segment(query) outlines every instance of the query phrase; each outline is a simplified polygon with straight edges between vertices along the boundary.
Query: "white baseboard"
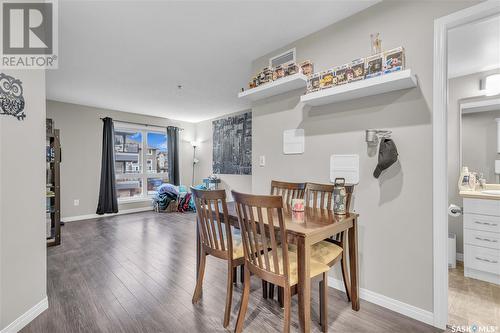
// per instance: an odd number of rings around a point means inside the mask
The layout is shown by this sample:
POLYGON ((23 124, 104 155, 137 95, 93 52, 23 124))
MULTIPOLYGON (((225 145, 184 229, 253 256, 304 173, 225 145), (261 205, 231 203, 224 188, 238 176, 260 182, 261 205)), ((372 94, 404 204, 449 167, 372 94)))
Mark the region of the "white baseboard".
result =
POLYGON ((456 256, 456 260, 461 262, 465 261, 463 259, 463 253, 458 253, 457 251, 456 256))
POLYGON ((64 217, 60 220, 63 222, 72 222, 84 220, 93 219, 110 216, 120 215, 134 213, 148 211, 153 211, 153 207, 139 207, 141 208, 137 208, 122 210, 115 214, 103 214, 105 215, 92 214, 76 216, 68 217, 64 217))
POLYGON ((16 333, 18 332, 43 312, 48 309, 48 298, 46 297, 22 315, 19 317, 6 327, 0 331, 0 333, 16 333))
MULTIPOLYGON (((430 325, 434 325, 434 316, 432 312, 411 305, 388 297, 360 287, 360 298, 367 301, 383 307, 406 316, 419 321, 423 322, 430 325)), ((329 277, 328 282, 329 286, 338 290, 345 292, 343 281, 329 277)))

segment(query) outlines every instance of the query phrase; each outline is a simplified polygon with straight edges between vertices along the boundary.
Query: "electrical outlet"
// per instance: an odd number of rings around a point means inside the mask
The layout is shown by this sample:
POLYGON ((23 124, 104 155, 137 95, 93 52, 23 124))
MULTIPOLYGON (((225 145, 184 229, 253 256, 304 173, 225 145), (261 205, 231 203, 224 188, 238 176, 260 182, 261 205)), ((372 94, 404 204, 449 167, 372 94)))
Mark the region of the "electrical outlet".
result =
POLYGON ((74 206, 79 206, 79 199, 75 199, 74 202, 74 206))
POLYGON ((259 155, 259 163, 260 167, 264 167, 266 162, 265 159, 265 155, 261 155, 260 157, 259 155))

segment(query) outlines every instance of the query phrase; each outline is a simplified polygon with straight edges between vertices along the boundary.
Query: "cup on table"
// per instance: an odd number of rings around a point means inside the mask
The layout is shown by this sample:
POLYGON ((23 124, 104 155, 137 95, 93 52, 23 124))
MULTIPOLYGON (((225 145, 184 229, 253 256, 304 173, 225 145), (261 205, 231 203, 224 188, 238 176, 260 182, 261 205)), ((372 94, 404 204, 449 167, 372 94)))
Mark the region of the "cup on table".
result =
POLYGON ((302 212, 304 211, 305 203, 304 199, 292 199, 292 211, 297 212, 302 212))

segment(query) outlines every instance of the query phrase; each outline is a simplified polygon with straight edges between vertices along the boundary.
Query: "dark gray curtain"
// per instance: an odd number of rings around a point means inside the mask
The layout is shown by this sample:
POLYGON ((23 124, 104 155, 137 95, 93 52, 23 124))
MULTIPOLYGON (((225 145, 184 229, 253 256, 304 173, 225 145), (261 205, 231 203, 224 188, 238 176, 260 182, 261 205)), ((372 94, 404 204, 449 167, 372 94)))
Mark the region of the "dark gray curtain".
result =
POLYGON ((103 133, 102 152, 101 171, 100 188, 98 204, 96 213, 101 215, 108 213, 118 213, 118 206, 116 190, 115 177, 114 145, 114 131, 113 120, 107 117, 103 119, 103 133))
POLYGON ((170 183, 176 185, 180 185, 179 168, 179 128, 172 126, 167 126, 168 146, 168 159, 169 175, 169 179, 170 183))

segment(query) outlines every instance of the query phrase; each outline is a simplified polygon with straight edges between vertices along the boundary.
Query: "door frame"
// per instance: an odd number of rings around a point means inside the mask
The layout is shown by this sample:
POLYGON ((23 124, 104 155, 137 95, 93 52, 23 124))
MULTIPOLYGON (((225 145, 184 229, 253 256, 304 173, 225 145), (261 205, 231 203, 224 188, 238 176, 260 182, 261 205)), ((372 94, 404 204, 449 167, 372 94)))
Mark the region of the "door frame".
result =
POLYGON ((448 260, 447 253, 448 231, 448 216, 447 212, 448 202, 448 176, 447 165, 448 161, 447 130, 448 84, 447 69, 448 65, 447 54, 447 34, 450 29, 488 17, 500 14, 500 1, 489 0, 435 20, 434 25, 433 103, 433 234, 433 300, 434 326, 442 329, 446 328, 448 317, 448 260))

